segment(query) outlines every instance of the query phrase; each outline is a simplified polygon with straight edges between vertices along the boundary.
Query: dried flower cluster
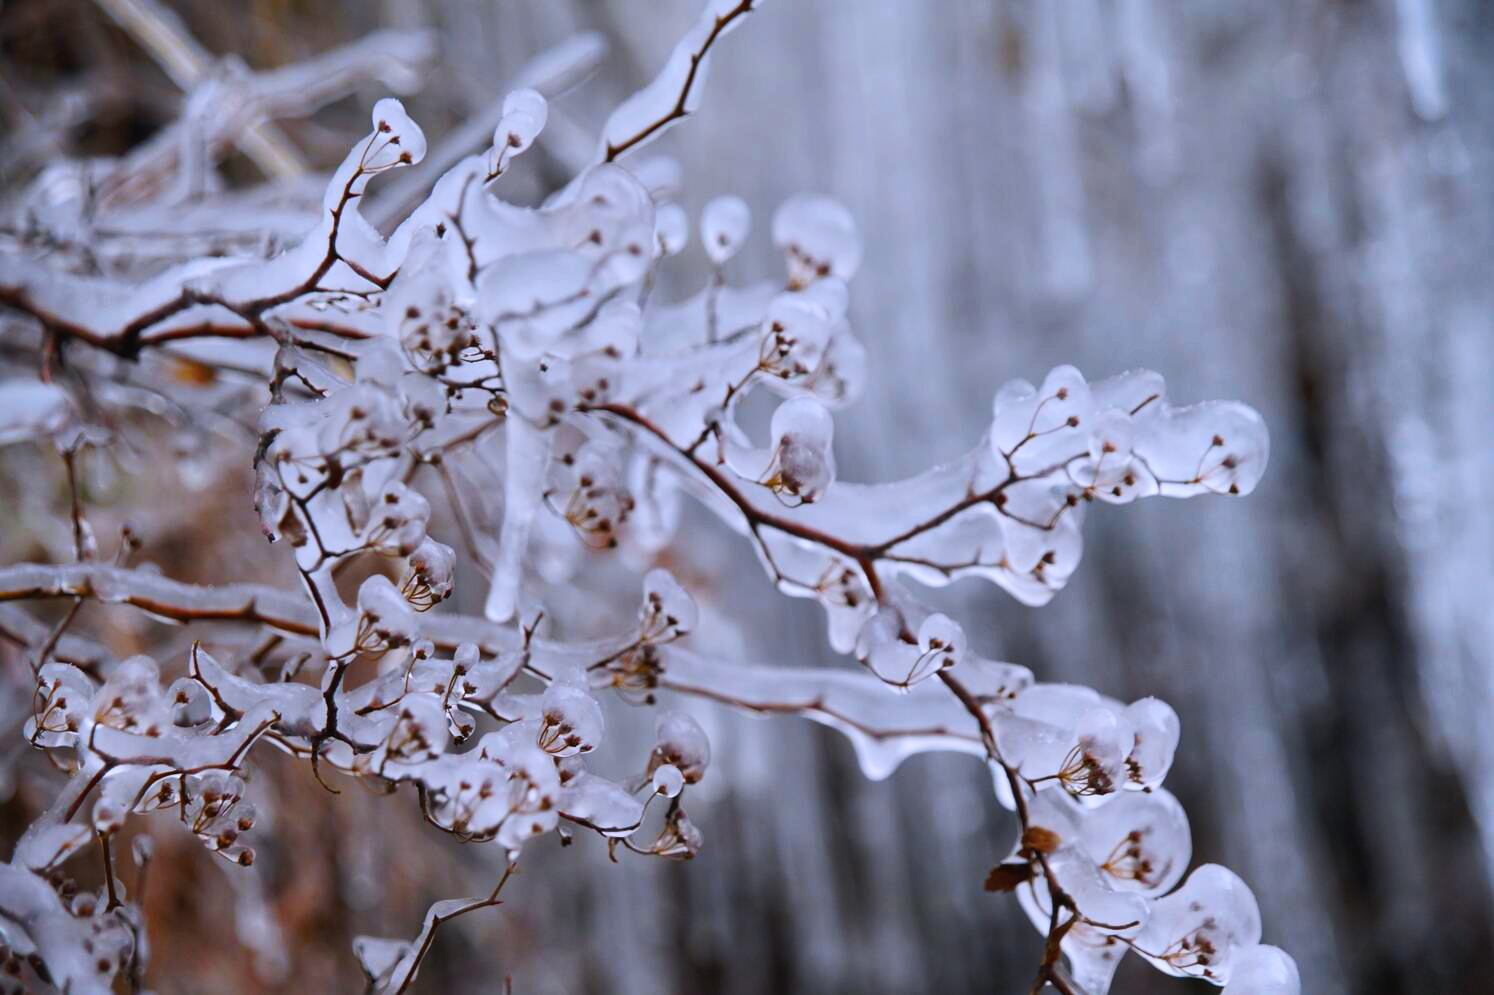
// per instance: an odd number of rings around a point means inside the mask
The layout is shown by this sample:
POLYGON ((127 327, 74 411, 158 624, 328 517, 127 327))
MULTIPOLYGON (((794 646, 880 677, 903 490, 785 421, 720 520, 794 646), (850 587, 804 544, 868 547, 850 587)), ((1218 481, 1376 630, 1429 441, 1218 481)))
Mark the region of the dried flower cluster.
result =
POLYGON ((753 0, 712 0, 656 79, 607 119, 591 165, 535 209, 501 200, 502 176, 546 127, 547 100, 532 88, 510 93, 488 150, 455 163, 386 239, 359 210, 374 178, 422 162, 427 140, 396 100, 386 99, 309 212, 305 236, 255 246, 245 235, 290 221, 260 218, 246 195, 221 192, 186 210, 154 171, 188 171, 187 152, 49 172, 27 194, 0 268, 7 334, 38 372, 0 384, 0 439, 54 443, 68 465, 134 419, 256 418, 253 501, 267 538, 288 548, 303 590, 188 585, 126 562, 137 543, 127 536, 114 563, 102 559, 75 488, 69 515, 76 562, 0 567, 0 600, 63 599, 71 608, 53 627, 6 605, 5 632, 27 648, 35 689, 23 736, 70 777, 0 869, 0 938, 14 987, 91 992, 141 986, 147 953, 139 911, 120 876, 113 841, 133 816, 177 821, 228 862, 253 864, 256 815, 247 782, 257 752, 273 748, 303 759, 317 773, 410 790, 431 827, 503 848, 509 870, 486 897, 437 902, 412 939, 360 938, 354 951, 377 992, 407 990, 443 921, 493 905, 532 836, 588 830, 635 854, 688 859, 701 848, 684 799, 706 773, 711 748, 685 712, 661 711, 653 750, 630 761, 636 777, 613 781, 588 769, 588 756, 606 746, 603 698, 644 706, 699 697, 759 712, 801 715, 843 731, 874 778, 917 751, 948 750, 982 756, 1020 827, 1010 858, 989 875, 990 889, 1013 891, 1045 940, 1034 987, 1101 994, 1128 950, 1170 974, 1200 977, 1239 995, 1297 993, 1294 962, 1262 939, 1257 903, 1241 879, 1217 864, 1193 869, 1187 815, 1163 785, 1179 741, 1179 716, 1157 698, 1120 703, 1084 687, 1038 683, 1026 668, 981 657, 956 620, 923 604, 904 579, 928 588, 979 575, 1031 606, 1047 602, 1079 565, 1086 509, 1160 495, 1249 494, 1266 468, 1268 437, 1256 412, 1232 401, 1174 407, 1159 376, 1143 370, 1092 383, 1068 366, 997 390, 989 430, 963 458, 907 480, 869 486, 836 479, 833 413, 857 395, 867 363, 847 321, 848 286, 863 252, 850 214, 825 197, 793 196, 773 216, 769 234, 787 262, 784 280, 734 286, 724 272, 751 232, 749 210, 734 196, 711 201, 698 224, 712 277, 695 297, 665 305, 652 292, 656 268, 687 248, 689 223, 657 161, 619 161, 696 109, 712 46, 754 8, 753 0), (687 493, 748 541, 782 592, 822 604, 831 645, 859 668, 748 667, 680 642, 698 623, 693 597, 656 561, 669 546, 687 493), (222 662, 196 642, 184 660, 114 659, 68 628, 83 601, 125 604, 187 626, 227 622, 257 634, 222 662), (567 639, 537 601, 593 557, 614 556, 645 570, 638 616, 597 641, 567 639), (483 618, 440 611, 459 574, 487 579, 483 618), (758 390, 780 399, 765 440, 738 424, 738 406, 758 390), (105 864, 104 890, 80 893, 64 866, 90 852, 105 864), (446 502, 462 535, 431 535, 432 502, 446 502), (143 225, 170 231, 173 248, 141 249, 143 225), (199 383, 182 373, 204 367, 240 373, 199 383))

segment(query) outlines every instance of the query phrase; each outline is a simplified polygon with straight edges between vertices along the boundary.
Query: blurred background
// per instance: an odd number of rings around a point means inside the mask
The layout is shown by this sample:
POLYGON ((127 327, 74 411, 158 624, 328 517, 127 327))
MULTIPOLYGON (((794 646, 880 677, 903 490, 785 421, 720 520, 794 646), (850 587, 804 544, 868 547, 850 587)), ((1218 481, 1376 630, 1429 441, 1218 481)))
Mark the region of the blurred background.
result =
MULTIPOLYGON (((1093 379, 1143 365, 1166 375, 1174 402, 1236 397, 1258 407, 1272 428, 1272 467, 1248 501, 1151 502, 1092 513, 1084 565, 1050 606, 1031 610, 973 581, 938 594, 983 652, 1124 700, 1156 693, 1182 715, 1183 743, 1169 784, 1192 816, 1196 862, 1224 862, 1255 887, 1269 941, 1295 954, 1312 995, 1487 991, 1494 926, 1494 322, 1494 5, 1478 0, 914 2, 903 0, 777 0, 718 49, 700 113, 650 149, 679 159, 692 216, 714 194, 736 192, 755 207, 756 235, 730 272, 739 281, 780 272, 765 233, 774 205, 802 189, 838 197, 859 220, 867 254, 852 288, 852 322, 871 355, 870 386, 836 430, 842 479, 875 481, 910 474, 966 450, 985 430, 996 386, 1070 361, 1093 379)), ((708 849, 687 865, 607 859, 601 846, 542 844, 500 908, 443 931, 421 991, 610 992, 1005 992, 1025 989, 1041 943, 1011 899, 981 892, 983 874, 1011 849, 1013 826, 973 759, 929 754, 870 784, 836 734, 794 719, 754 720, 692 704, 714 739, 708 798, 691 807, 708 849)), ((194 846, 167 842, 148 898, 156 991, 356 990, 352 934, 410 935, 431 898, 485 890, 493 856, 423 831, 413 805, 349 788, 335 800, 285 763, 263 786, 279 803, 253 876, 222 870, 194 846)), ((610 49, 597 75, 553 103, 552 119, 592 135, 615 102, 649 78, 698 12, 697 0, 385 0, 333 5, 306 0, 175 0, 167 5, 204 49, 262 70, 299 61, 381 28, 433 29, 439 50, 408 106, 434 144, 493 105, 528 58, 579 32, 599 32, 610 49)), ((92 0, 14 0, 0 4, 0 97, 7 185, 52 154, 117 156, 180 114, 181 87, 92 0)), ((776 596, 741 546, 702 517, 688 520, 678 555, 709 610, 693 646, 771 662, 834 663, 817 609, 776 596)), ((148 537, 148 552, 175 577, 204 579, 228 547, 239 579, 285 576, 276 552, 261 546, 236 452, 232 488, 183 498, 180 531, 148 537), (225 524, 245 536, 239 548, 212 537, 225 524)), ((365 130, 374 84, 280 128, 311 169, 329 169, 365 130)), ((542 141, 517 190, 534 198, 570 175, 562 140, 542 141)), ((9 841, 56 780, 9 784, 0 841, 9 841)), ((1202 991, 1128 961, 1115 992, 1202 991)), ((699 259, 673 267, 667 292, 683 296, 705 278, 699 259)), ((35 557, 40 539, 7 524, 6 562, 35 557)), ((255 164, 236 153, 223 165, 230 182, 258 182, 255 164)), ((105 615, 124 644, 143 621, 105 615)))

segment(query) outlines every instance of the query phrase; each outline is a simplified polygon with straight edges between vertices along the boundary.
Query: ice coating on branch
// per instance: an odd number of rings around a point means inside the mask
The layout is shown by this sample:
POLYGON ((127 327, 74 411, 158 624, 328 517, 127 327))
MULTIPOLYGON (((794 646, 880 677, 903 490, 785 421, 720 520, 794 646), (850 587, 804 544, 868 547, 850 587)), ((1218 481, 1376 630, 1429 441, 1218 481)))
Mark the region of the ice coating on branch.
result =
POLYGON ((772 241, 786 256, 791 286, 806 286, 828 275, 849 281, 859 267, 862 255, 862 244, 853 217, 843 205, 827 197, 801 193, 785 201, 775 213, 772 224, 772 241))
POLYGON ((1259 943, 1261 924, 1257 903, 1248 886, 1236 874, 1217 864, 1204 864, 1194 870, 1178 890, 1155 901, 1147 926, 1136 937, 1134 950, 1162 971, 1175 976, 1201 977, 1220 985, 1229 984, 1237 955, 1259 943))
MULTIPOLYGON (((1064 934, 1061 947, 1071 966, 1075 981, 1085 992, 1105 993, 1126 947, 1112 937, 1134 937, 1147 921, 1150 913, 1146 900, 1139 896, 1113 890, 1088 855, 1079 849, 1061 844, 1046 860, 1058 883, 1073 900, 1083 920, 1078 922, 1064 934)), ((1018 889, 1019 902, 1037 929, 1046 934, 1051 920, 1051 899, 1044 881, 1031 881, 1018 889)))
POLYGON ((546 439, 522 420, 510 420, 507 441, 507 472, 504 483, 505 509, 500 539, 500 556, 495 564, 484 613, 490 620, 499 622, 511 619, 516 608, 531 523, 540 503, 547 455, 546 439))
POLYGON ((967 647, 963 629, 943 613, 929 613, 910 604, 903 610, 885 607, 870 618, 857 636, 856 654, 874 674, 892 686, 906 690, 944 669, 953 667, 964 658, 967 647), (916 634, 911 634, 910 626, 916 622, 916 634))
POLYGON ((424 949, 431 934, 441 921, 461 913, 475 906, 481 907, 484 900, 477 898, 459 898, 437 901, 431 905, 424 916, 420 931, 411 941, 365 936, 356 937, 353 943, 354 952, 369 984, 369 990, 380 995, 389 995, 402 989, 417 976, 420 963, 418 953, 424 949))
POLYGON ((381 992, 389 990, 391 982, 395 981, 396 972, 413 946, 409 941, 397 939, 359 936, 352 941, 352 948, 371 990, 381 992))
POLYGON ((112 990, 112 977, 125 969, 129 953, 134 946, 130 927, 137 925, 114 910, 106 910, 102 896, 83 892, 68 906, 45 879, 15 865, 0 864, 0 893, 5 896, 8 923, 3 935, 7 946, 19 956, 38 955, 45 964, 52 983, 60 990, 87 995, 104 995, 112 990))
POLYGON ((676 44, 662 69, 646 86, 628 98, 612 112, 603 127, 597 157, 608 161, 655 138, 672 124, 698 108, 710 63, 711 47, 720 37, 734 28, 762 0, 707 0, 698 21, 676 44))
POLYGON ((713 198, 706 205, 702 212, 700 224, 702 246, 712 264, 721 267, 739 252, 750 231, 751 223, 751 212, 745 201, 735 195, 726 195, 713 198))
MULTIPOLYGON (((1187 816, 1162 786, 1180 739, 1178 714, 1156 698, 1123 704, 1086 688, 1036 683, 1027 669, 980 656, 958 621, 919 603, 905 581, 940 587, 964 576, 985 577, 1029 605, 1047 602, 1068 581, 1082 554, 1082 518, 1091 504, 1124 504, 1147 495, 1247 494, 1259 482, 1270 446, 1258 415, 1234 401, 1172 407, 1160 376, 1147 370, 1090 383, 1072 366, 997 390, 988 433, 960 459, 883 485, 840 481, 833 456, 834 411, 847 407, 867 378, 867 355, 848 325, 848 281, 864 251, 851 215, 832 199, 792 196, 774 216, 770 233, 788 259, 788 280, 733 286, 725 265, 742 248, 752 225, 745 203, 729 194, 709 200, 700 218, 701 249, 710 265, 699 290, 671 302, 668 259, 690 247, 679 163, 661 157, 615 159, 653 139, 698 105, 712 45, 756 5, 712 0, 657 78, 606 121, 598 159, 536 208, 503 202, 496 180, 544 128, 549 107, 536 90, 516 90, 504 102, 490 150, 457 161, 386 240, 359 214, 374 175, 417 162, 426 139, 396 100, 374 107, 372 131, 290 221, 264 219, 284 241, 250 251, 214 246, 182 252, 138 278, 78 276, 1 247, 0 292, 21 317, 126 361, 97 395, 107 415, 125 393, 150 397, 138 407, 154 416, 224 418, 243 370, 265 374, 257 418, 254 500, 265 534, 288 545, 302 589, 182 585, 145 570, 84 563, 0 568, 10 598, 86 599, 131 606, 173 623, 275 634, 248 650, 225 640, 221 663, 195 642, 163 692, 161 673, 182 660, 135 657, 116 663, 106 651, 67 632, 38 667, 32 714, 22 732, 73 775, 53 811, 25 833, 10 864, 27 889, 140 814, 174 818, 227 861, 248 865, 257 815, 247 797, 249 753, 265 739, 308 762, 318 778, 363 778, 381 791, 408 784, 428 823, 465 841, 492 841, 513 859, 532 836, 566 827, 599 832, 614 852, 688 859, 702 840, 681 803, 711 758, 705 732, 683 712, 662 714, 642 773, 616 782, 585 767, 604 742, 603 696, 611 688, 628 703, 698 697, 769 716, 798 715, 842 731, 866 774, 885 778, 906 756, 939 749, 983 757, 1004 806, 1029 813, 1008 865, 1022 904, 1045 935, 1054 923, 1045 874, 1063 887, 1081 914, 1061 936, 1078 984, 1099 995, 1131 942, 1166 969, 1225 981, 1233 991, 1296 991, 1295 964, 1266 946, 1239 881, 1203 867, 1171 896, 1192 855, 1187 816), (826 609, 830 643, 870 671, 746 665, 680 643, 701 621, 694 598, 658 563, 697 565, 670 548, 684 494, 749 541, 784 593, 814 598, 826 609), (567 632, 574 600, 555 594, 607 558, 647 574, 638 619, 581 643, 539 634, 567 632), (440 606, 470 558, 489 579, 482 619, 440 606), (155 378, 157 346, 170 342, 210 406, 155 378), (764 389, 780 400, 766 442, 736 421, 764 389)), ((61 902, 52 887, 5 930, 13 952, 37 950, 70 990, 103 990, 122 955, 92 978, 76 944, 112 948, 136 908, 127 901, 101 915, 98 895, 61 902)), ((66 429, 75 409, 61 388, 27 380, 0 384, 0 442, 66 429)), ((413 942, 361 937, 354 947, 376 990, 396 991, 412 979, 431 934, 442 919, 492 901, 436 904, 413 942)), ((117 265, 116 238, 75 211, 74 242, 103 244, 117 265)), ((206 195, 200 210, 232 229, 245 207, 206 195)), ((19 627, 31 649, 49 641, 50 625, 19 627)))
MULTIPOLYGON (((863 546, 883 579, 901 574, 935 587, 972 574, 993 581, 1027 604, 1044 604, 1066 583, 1082 556, 1082 522, 1087 506, 1097 500, 1118 503, 1153 494, 1243 493, 1252 488, 1264 466, 1268 445, 1263 431, 1236 431, 1246 425, 1259 429, 1259 418, 1242 405, 1224 404, 1171 408, 1159 376, 1142 371, 1089 385, 1072 367, 1059 367, 1038 388, 1019 380, 997 392, 991 429, 985 442, 961 459, 907 480, 875 485, 830 484, 812 504, 787 510, 756 502, 755 509, 863 546), (1178 423, 1213 426, 1190 452, 1200 471, 1182 479, 1152 474, 1152 460, 1171 459, 1178 423), (1229 467, 1216 464, 1215 434, 1227 441, 1229 467), (1229 484, 1220 487, 1221 473, 1232 474, 1229 484)), ((830 614, 833 645, 842 650, 865 619, 865 598, 855 590, 854 568, 847 584, 827 580, 848 576, 844 561, 822 546, 765 530, 760 540, 776 574, 797 580, 779 585, 787 593, 817 597, 830 614)), ((729 438, 724 447, 729 467, 756 480, 748 454, 729 438)), ((810 290, 838 281, 822 280, 810 290)))
POLYGON ((1292 957, 1275 946, 1259 944, 1242 950, 1237 954, 1224 995, 1300 995, 1302 989, 1298 968, 1292 957))
POLYGON ((635 796, 614 782, 576 767, 561 767, 562 786, 558 806, 567 818, 592 828, 611 838, 625 837, 638 829, 643 817, 644 806, 635 796))
POLYGON ((708 660, 672 646, 661 653, 663 672, 657 683, 664 688, 722 698, 749 712, 799 715, 838 730, 851 741, 864 774, 873 780, 887 777, 909 756, 934 749, 981 755, 984 751, 960 703, 928 682, 909 688, 905 694, 893 695, 879 677, 838 668, 747 666, 708 660))

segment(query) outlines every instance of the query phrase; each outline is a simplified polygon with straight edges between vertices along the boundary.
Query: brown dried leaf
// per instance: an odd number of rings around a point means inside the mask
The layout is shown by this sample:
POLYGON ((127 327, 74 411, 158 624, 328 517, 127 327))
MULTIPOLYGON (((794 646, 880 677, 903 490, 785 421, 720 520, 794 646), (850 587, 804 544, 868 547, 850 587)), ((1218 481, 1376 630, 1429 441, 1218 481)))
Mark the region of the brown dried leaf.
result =
POLYGON ((1027 863, 1003 863, 994 867, 987 876, 984 886, 988 892, 1010 892, 1033 877, 1034 873, 1032 866, 1027 863))

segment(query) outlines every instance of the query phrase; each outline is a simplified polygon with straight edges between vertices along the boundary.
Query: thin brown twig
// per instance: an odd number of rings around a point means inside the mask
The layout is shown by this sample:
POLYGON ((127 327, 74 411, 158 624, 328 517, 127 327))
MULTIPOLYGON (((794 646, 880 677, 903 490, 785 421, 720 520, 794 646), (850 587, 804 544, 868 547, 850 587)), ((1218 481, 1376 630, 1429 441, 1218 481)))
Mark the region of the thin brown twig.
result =
POLYGON ((615 145, 609 142, 605 150, 604 161, 611 162, 632 148, 646 141, 671 124, 689 114, 688 103, 702 62, 715 42, 737 19, 746 15, 754 9, 756 0, 742 0, 735 8, 716 17, 712 28, 697 50, 691 54, 689 67, 674 106, 660 118, 648 124, 631 136, 615 145))
POLYGON ((432 923, 430 929, 425 931, 424 939, 399 987, 395 990, 394 995, 403 995, 412 983, 434 940, 436 932, 443 923, 459 917, 468 913, 500 904, 499 896, 505 885, 517 870, 517 862, 513 861, 507 865, 504 872, 493 889, 487 897, 465 905, 445 915, 432 913, 432 923))

